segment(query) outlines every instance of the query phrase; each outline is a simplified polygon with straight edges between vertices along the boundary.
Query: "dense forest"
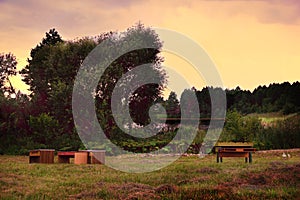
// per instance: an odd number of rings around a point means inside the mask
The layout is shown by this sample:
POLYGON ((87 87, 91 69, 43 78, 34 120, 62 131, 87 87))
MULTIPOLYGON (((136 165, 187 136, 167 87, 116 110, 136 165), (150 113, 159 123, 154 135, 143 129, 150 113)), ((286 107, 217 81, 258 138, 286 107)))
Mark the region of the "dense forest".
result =
MULTIPOLYGON (((238 87, 234 89, 226 89, 227 107, 228 110, 235 110, 243 114, 258 113, 281 112, 285 115, 292 113, 300 112, 300 83, 298 82, 291 83, 287 82, 282 83, 273 83, 268 86, 260 86, 256 88, 251 92, 248 90, 243 90, 238 87)), ((209 90, 218 90, 218 88, 211 88, 207 87, 200 90, 196 90, 200 108, 204 111, 203 115, 208 117, 210 111, 206 109, 210 107, 209 96, 209 90)))
MULTIPOLYGON (((140 42, 140 33, 144 38, 145 34, 156 47, 152 49, 144 49, 130 52, 118 59, 105 74, 99 82, 95 96, 98 119, 107 136, 111 139, 121 143, 125 149, 129 142, 132 151, 141 152, 146 152, 158 147, 163 147, 176 133, 176 129, 159 133, 157 137, 141 142, 136 139, 123 134, 114 121, 110 111, 111 93, 119 78, 134 67, 146 63, 153 63, 151 68, 160 80, 159 84, 152 84, 140 87, 131 97, 128 103, 132 118, 136 124, 144 126, 149 123, 149 109, 155 103, 161 103, 165 108, 169 118, 177 118, 181 116, 180 99, 175 92, 171 92, 168 98, 164 99, 162 91, 166 83, 166 72, 159 66, 163 60, 159 55, 162 44, 151 29, 139 24, 130 28, 124 33, 122 38, 116 39, 115 33, 111 32, 102 34, 96 37, 87 37, 66 42, 55 29, 51 29, 37 46, 31 50, 27 65, 19 73, 16 69, 17 62, 13 54, 9 53, 0 55, 0 154, 27 154, 30 149, 43 148, 53 148, 57 150, 76 150, 85 148, 77 134, 72 115, 72 93, 75 76, 85 57, 101 42, 108 40, 117 45, 121 45, 127 40, 135 39, 136 43, 140 42), (17 91, 9 79, 17 73, 21 74, 25 83, 30 86, 30 95, 26 95, 17 91)), ((227 115, 224 129, 220 139, 224 141, 254 141, 256 147, 261 149, 284 148, 291 148, 300 147, 300 115, 300 82, 293 83, 285 82, 283 83, 273 83, 267 86, 258 86, 253 92, 239 88, 225 90, 227 99, 227 115), (272 113, 277 112, 290 117, 267 126, 257 117, 248 115, 254 113, 272 113)), ((200 90, 194 88, 186 89, 182 95, 191 91, 196 93, 201 118, 210 118, 211 108, 209 90, 223 90, 220 88, 206 87, 200 90)), ((201 140, 205 134, 205 130, 200 130, 198 135, 188 152, 197 153, 201 145, 201 140)))

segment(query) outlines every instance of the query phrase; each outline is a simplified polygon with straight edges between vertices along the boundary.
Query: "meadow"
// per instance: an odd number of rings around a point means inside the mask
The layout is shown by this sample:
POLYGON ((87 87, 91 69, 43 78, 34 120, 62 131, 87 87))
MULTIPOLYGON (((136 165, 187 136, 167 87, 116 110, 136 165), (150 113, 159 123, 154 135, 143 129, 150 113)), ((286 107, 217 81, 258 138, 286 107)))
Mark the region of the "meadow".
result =
POLYGON ((12 156, 4 155, 0 156, 0 199, 299 199, 300 195, 300 149, 289 150, 259 151, 253 155, 253 163, 245 163, 243 158, 224 158, 223 163, 216 163, 216 155, 209 155, 201 159, 196 155, 182 156, 178 160, 167 167, 160 170, 148 173, 134 174, 121 172, 110 168, 104 165, 92 165, 58 164, 56 158, 54 164, 28 164, 28 156, 12 156), (287 152, 292 156, 287 159, 282 157, 282 152, 287 152))
POLYGON ((282 121, 288 119, 288 118, 296 116, 297 114, 295 113, 287 115, 284 115, 280 112, 272 112, 268 113, 254 113, 247 115, 253 117, 258 117, 261 121, 264 124, 273 125, 271 124, 276 124, 276 122, 282 121))

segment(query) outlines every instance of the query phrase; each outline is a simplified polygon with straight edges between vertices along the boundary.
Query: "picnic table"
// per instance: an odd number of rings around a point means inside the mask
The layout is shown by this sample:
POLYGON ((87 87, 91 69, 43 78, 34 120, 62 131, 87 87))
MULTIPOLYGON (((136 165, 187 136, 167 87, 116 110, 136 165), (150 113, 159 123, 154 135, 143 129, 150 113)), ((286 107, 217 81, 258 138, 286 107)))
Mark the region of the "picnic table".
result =
POLYGON ((255 147, 254 149, 253 147, 253 143, 247 143, 237 142, 239 143, 231 142, 227 143, 222 142, 224 143, 217 143, 215 146, 215 151, 217 155, 217 162, 223 162, 223 157, 244 157, 246 162, 252 163, 252 153, 256 151, 255 147))

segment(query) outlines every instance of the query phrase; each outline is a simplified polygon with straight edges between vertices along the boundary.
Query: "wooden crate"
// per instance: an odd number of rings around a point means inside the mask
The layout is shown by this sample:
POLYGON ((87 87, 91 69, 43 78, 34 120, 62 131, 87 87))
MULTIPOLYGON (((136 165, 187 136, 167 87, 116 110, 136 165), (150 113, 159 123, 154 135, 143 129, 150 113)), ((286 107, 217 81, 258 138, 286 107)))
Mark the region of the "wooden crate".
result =
POLYGON ((103 150, 89 150, 89 152, 90 162, 88 163, 95 164, 105 164, 105 152, 107 151, 103 150))
POLYGON ((88 152, 88 159, 87 163, 90 164, 105 164, 105 152, 107 151, 103 150, 82 150, 79 152, 88 152))
POLYGON ((54 163, 54 154, 55 150, 53 149, 38 149, 34 150, 31 150, 29 153, 29 163, 54 163))
POLYGON ((82 152, 75 152, 74 160, 74 164, 88 164, 88 154, 90 153, 86 152, 80 151, 82 152))

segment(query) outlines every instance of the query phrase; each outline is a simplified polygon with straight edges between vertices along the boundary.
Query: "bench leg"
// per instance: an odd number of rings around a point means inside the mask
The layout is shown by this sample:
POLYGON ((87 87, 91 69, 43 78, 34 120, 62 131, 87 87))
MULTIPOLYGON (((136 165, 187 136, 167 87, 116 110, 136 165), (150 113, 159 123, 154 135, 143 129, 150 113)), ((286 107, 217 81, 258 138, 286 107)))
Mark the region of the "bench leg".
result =
POLYGON ((252 154, 253 153, 249 152, 249 163, 252 163, 252 154))
POLYGON ((248 161, 248 158, 246 156, 245 158, 245 163, 249 162, 248 161))
POLYGON ((221 158, 218 152, 217 154, 217 163, 224 161, 222 159, 222 156, 221 158))

